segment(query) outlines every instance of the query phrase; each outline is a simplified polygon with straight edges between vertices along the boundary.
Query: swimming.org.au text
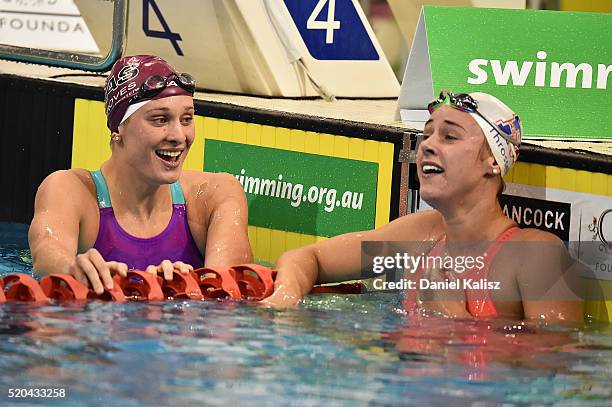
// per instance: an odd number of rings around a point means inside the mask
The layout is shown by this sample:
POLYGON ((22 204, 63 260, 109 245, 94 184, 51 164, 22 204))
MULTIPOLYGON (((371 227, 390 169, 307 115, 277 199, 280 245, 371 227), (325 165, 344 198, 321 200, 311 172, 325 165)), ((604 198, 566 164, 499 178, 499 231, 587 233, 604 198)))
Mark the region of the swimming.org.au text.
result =
POLYGON ((361 210, 363 203, 363 192, 359 192, 347 191, 340 193, 334 188, 315 186, 306 187, 300 183, 294 183, 284 180, 283 174, 279 174, 275 179, 262 178, 250 176, 245 174, 245 169, 241 169, 240 174, 235 176, 244 188, 245 193, 287 200, 290 201, 291 206, 297 208, 303 203, 318 204, 324 205, 324 210, 329 213, 333 212, 335 208, 345 208, 355 210, 361 210))

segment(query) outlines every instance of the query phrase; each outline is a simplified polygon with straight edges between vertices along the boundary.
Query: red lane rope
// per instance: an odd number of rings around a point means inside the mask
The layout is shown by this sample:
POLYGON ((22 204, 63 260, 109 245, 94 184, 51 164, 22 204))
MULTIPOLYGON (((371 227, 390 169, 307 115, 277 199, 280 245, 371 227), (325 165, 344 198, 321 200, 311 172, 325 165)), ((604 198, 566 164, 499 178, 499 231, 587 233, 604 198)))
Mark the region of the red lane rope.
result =
MULTIPOLYGON (((94 300, 124 302, 128 300, 135 301, 161 301, 169 299, 212 300, 226 299, 259 301, 273 294, 276 271, 256 264, 245 264, 231 267, 199 268, 186 275, 174 269, 173 279, 169 281, 160 276, 137 270, 129 270, 126 278, 118 275, 113 276, 114 288, 99 295, 82 283, 68 274, 52 274, 42 277, 39 283, 28 274, 11 274, 0 278, 0 303, 11 302, 27 302, 43 304, 53 301, 61 302, 70 301, 90 301, 94 300)), ((329 293, 352 294, 363 292, 363 283, 352 283, 333 286, 314 287, 311 293, 329 293)))
POLYGON ((234 277, 232 268, 228 267, 218 267, 214 268, 203 268, 197 269, 192 272, 192 276, 197 282, 201 290, 202 295, 207 299, 231 299, 238 300, 242 299, 241 291, 234 277))

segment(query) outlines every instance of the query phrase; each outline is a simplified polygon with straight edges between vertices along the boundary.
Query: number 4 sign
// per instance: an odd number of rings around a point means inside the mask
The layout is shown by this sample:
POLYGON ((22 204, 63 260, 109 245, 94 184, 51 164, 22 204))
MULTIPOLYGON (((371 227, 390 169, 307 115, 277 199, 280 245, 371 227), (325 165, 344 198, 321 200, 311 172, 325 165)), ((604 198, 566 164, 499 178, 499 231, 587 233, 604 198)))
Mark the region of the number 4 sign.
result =
POLYGON ((361 16, 357 10, 358 5, 353 4, 356 0, 283 0, 309 52, 313 58, 320 60, 376 60, 380 58, 365 27, 361 16))
POLYGON ((170 41, 177 55, 182 56, 184 55, 177 41, 182 41, 182 38, 180 34, 172 32, 155 1, 156 0, 143 0, 143 12, 142 27, 145 34, 150 37, 157 38, 166 39, 170 41), (152 8, 164 31, 151 30, 149 22, 149 8, 152 8))
POLYGON ((335 13, 335 6, 336 0, 319 0, 314 9, 307 22, 307 29, 311 30, 314 29, 326 30, 326 44, 333 44, 334 40, 334 30, 340 29, 340 21, 334 21, 335 13), (321 21, 317 20, 326 4, 328 2, 327 17, 327 21, 321 21))

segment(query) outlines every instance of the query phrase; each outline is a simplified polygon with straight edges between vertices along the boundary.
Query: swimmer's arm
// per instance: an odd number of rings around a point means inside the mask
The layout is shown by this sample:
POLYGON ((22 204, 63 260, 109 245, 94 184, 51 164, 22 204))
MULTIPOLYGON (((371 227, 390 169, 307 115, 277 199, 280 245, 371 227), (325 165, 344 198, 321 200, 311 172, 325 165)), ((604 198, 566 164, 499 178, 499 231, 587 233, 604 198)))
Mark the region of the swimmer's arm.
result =
POLYGON ((533 244, 533 255, 527 257, 517 275, 517 280, 522 299, 525 320, 571 323, 581 324, 584 320, 584 301, 583 282, 579 274, 579 264, 572 260, 560 239, 553 235, 543 232, 535 232, 542 241, 536 242, 526 242, 533 244))
POLYGON ((279 307, 295 306, 303 296, 309 293, 315 284, 352 280, 360 278, 360 258, 361 242, 373 232, 363 232, 337 236, 321 242, 286 252, 280 256, 276 263, 276 268, 278 272, 275 282, 275 290, 272 296, 262 301, 264 305, 279 307))
POLYGON ((82 200, 78 199, 79 180, 67 171, 58 171, 48 176, 38 188, 35 200, 34 216, 29 229, 28 238, 33 260, 33 271, 38 274, 57 273, 68 273, 70 265, 76 256, 78 248, 79 224, 81 209, 79 204, 82 200))
POLYGON ((275 293, 268 299, 263 301, 265 305, 281 307, 296 305, 303 296, 309 293, 315 284, 331 283, 358 279, 362 278, 361 271, 361 243, 365 241, 398 241, 423 240, 426 236, 421 232, 435 230, 435 225, 440 222, 440 216, 431 212, 422 213, 405 216, 375 230, 351 233, 334 237, 321 242, 286 252, 277 260, 276 267, 278 273, 275 284, 275 293))
POLYGON ((206 237, 205 262, 205 267, 235 265, 252 262, 253 258, 248 236, 248 208, 245 194, 242 185, 232 176, 228 174, 216 174, 218 195, 214 199, 215 204, 210 215, 206 237))

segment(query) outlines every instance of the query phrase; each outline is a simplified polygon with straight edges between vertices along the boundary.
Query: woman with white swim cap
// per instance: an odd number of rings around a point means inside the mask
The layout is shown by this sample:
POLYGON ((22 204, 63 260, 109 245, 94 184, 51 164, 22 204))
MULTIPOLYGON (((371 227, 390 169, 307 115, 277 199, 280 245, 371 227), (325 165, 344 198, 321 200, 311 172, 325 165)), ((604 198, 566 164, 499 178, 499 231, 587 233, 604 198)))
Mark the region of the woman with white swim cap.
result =
POLYGON ((463 285, 468 273, 463 274, 455 268, 421 267, 412 270, 410 277, 415 279, 417 289, 406 290, 406 307, 410 310, 430 310, 454 317, 533 319, 579 321, 583 319, 582 300, 576 292, 578 281, 566 270, 565 247, 555 235, 535 229, 521 229, 503 213, 497 198, 503 187, 503 177, 512 167, 518 156, 522 133, 521 120, 509 107, 493 96, 483 93, 456 95, 446 91, 428 106, 432 117, 426 122, 416 159, 421 197, 435 209, 404 216, 378 229, 343 235, 285 253, 277 261, 278 274, 273 295, 264 302, 271 306, 294 306, 316 284, 362 279, 360 261, 361 243, 367 241, 390 241, 425 242, 426 250, 412 255, 449 256, 461 242, 485 242, 482 260, 473 276, 488 282, 485 289, 463 285), (440 289, 418 289, 420 279, 437 282, 440 289), (542 255, 548 249, 551 256, 542 255), (454 286, 448 282, 461 282, 454 286))

